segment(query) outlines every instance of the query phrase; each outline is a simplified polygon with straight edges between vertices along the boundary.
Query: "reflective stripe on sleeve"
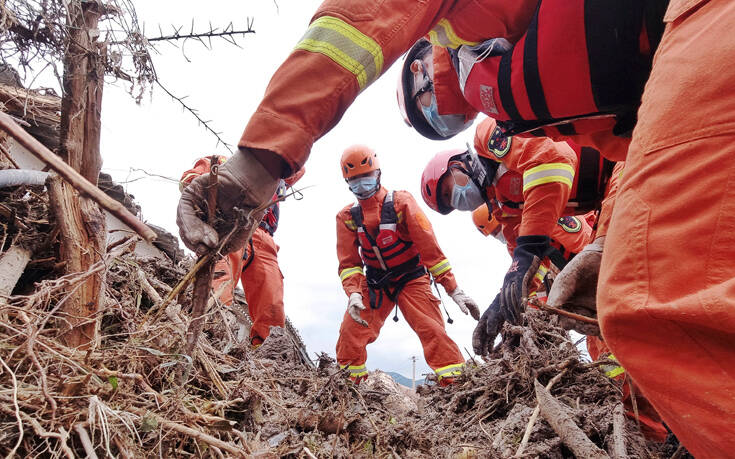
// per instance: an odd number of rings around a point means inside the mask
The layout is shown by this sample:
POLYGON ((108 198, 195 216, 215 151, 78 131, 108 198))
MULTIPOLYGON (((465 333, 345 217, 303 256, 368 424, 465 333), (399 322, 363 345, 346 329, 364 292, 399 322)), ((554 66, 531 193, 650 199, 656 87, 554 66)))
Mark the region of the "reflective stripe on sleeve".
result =
POLYGON ((322 16, 311 23, 301 41, 296 45, 296 49, 300 49, 325 55, 356 76, 360 91, 373 82, 383 72, 383 57, 382 48, 371 38, 361 32, 353 26, 340 19, 330 16, 322 16))
POLYGON ((453 377, 461 375, 464 367, 464 363, 460 363, 458 364, 454 364, 442 367, 434 370, 439 380, 445 377, 453 377))
POLYGON ((573 167, 564 163, 547 163, 531 168, 523 173, 523 193, 536 186, 544 184, 557 182, 566 184, 570 189, 573 183, 575 172, 573 167))
POLYGON ((451 265, 446 258, 435 265, 429 268, 429 272, 435 277, 436 277, 451 269, 451 265))
POLYGON ((362 274, 364 275, 362 267, 351 267, 353 268, 348 268, 344 269, 341 271, 339 276, 341 281, 343 281, 348 278, 354 275, 358 274, 362 274))
POLYGON ((436 26, 429 33, 429 39, 432 44, 448 48, 456 49, 460 47, 458 46, 465 45, 473 46, 479 43, 464 40, 457 35, 449 21, 445 18, 439 20, 436 26))

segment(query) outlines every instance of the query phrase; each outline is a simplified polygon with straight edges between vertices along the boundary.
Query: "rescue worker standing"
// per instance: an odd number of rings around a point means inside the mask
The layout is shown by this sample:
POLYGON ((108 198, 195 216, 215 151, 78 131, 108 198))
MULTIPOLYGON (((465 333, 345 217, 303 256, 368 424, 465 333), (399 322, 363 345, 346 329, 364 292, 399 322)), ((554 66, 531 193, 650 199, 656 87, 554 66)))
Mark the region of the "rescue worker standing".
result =
POLYGON ((462 372, 464 360, 459 348, 446 333, 437 298, 431 292, 431 277, 440 283, 465 314, 471 313, 476 321, 479 317, 479 310, 475 302, 458 287, 449 263, 437 243, 431 225, 411 195, 404 191, 389 191, 380 185, 380 169, 376 153, 364 146, 356 145, 345 149, 341 161, 342 174, 359 203, 344 207, 337 215, 337 247, 340 280, 349 299, 336 347, 338 364, 349 369, 351 380, 358 382, 366 377, 367 344, 376 340, 385 321, 395 305, 400 309, 409 325, 417 334, 422 344, 426 361, 434 371, 441 386, 449 384, 462 372))

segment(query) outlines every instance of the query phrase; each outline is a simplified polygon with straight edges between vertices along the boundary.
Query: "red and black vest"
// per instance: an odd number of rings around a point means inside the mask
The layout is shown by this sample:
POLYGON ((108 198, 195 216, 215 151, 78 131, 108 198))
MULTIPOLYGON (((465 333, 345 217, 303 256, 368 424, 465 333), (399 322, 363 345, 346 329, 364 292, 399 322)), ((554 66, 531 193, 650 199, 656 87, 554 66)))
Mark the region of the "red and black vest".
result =
POLYGON ((498 120, 498 124, 506 135, 530 132, 535 135, 549 136, 582 134, 612 128, 616 135, 628 135, 635 125, 637 109, 651 69, 653 55, 663 33, 663 17, 669 0, 541 0, 525 35, 513 47, 498 46, 499 50, 483 58, 482 46, 460 50, 453 57, 465 98, 475 108, 498 120))
POLYGON ((393 191, 387 193, 382 206, 378 234, 374 237, 367 230, 365 226, 361 207, 357 204, 350 209, 351 216, 356 226, 361 256, 366 266, 373 269, 367 270, 391 271, 397 277, 408 270, 414 268, 420 264, 420 255, 412 242, 401 239, 397 230, 398 219, 393 200, 393 191))

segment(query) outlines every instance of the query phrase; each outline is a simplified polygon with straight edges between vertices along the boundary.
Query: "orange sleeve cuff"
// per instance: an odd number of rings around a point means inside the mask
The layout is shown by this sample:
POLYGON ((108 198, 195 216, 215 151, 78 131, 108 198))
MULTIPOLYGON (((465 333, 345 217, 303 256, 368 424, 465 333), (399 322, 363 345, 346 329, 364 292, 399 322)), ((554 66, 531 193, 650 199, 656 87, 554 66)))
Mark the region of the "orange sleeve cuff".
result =
POLYGON ((362 294, 362 280, 366 278, 361 274, 357 274, 349 277, 342 282, 343 289, 348 297, 353 293, 358 293, 362 294))
POLYGON ((314 141, 313 137, 309 133, 292 122, 281 118, 276 115, 262 111, 257 111, 250 119, 238 145, 240 147, 267 150, 276 154, 285 160, 293 171, 297 171, 302 168, 308 156, 314 141))
POLYGON ((437 277, 436 281, 441 284, 447 293, 450 293, 457 289, 457 283, 455 278, 451 270, 437 277))

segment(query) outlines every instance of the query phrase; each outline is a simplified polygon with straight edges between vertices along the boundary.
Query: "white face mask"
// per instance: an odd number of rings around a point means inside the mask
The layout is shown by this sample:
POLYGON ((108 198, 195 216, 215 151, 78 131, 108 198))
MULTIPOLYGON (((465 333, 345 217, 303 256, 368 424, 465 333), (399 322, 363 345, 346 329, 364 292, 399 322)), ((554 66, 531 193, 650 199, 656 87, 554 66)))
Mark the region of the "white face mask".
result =
POLYGON ((460 186, 455 183, 452 191, 451 202, 451 206, 456 209, 462 211, 471 211, 482 205, 485 201, 478 187, 470 179, 465 186, 460 186))

